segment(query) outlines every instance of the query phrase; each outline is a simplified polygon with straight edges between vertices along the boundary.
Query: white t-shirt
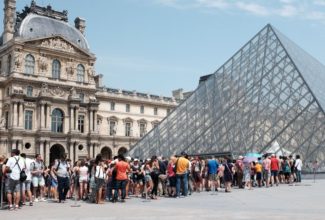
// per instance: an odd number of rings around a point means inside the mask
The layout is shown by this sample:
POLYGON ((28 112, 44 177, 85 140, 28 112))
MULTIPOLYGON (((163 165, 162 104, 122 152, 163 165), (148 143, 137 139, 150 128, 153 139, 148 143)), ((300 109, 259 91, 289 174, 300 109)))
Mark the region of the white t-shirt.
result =
POLYGON ((83 166, 79 168, 79 181, 87 181, 88 179, 88 168, 87 166, 83 166))
POLYGON ((301 171, 302 167, 302 163, 301 159, 297 159, 295 162, 295 167, 296 167, 298 171, 301 171))
POLYGON ((31 181, 31 175, 32 177, 31 172, 31 164, 35 161, 29 158, 27 158, 25 159, 26 165, 26 167, 25 172, 27 176, 27 180, 26 178, 27 181, 31 181))
POLYGON ((24 159, 19 156, 14 156, 9 158, 6 164, 6 166, 10 168, 11 172, 9 176, 11 179, 15 180, 19 180, 20 178, 20 174, 21 170, 25 168, 25 163, 24 159), (17 162, 18 159, 18 164, 16 164, 17 162), (20 167, 21 169, 18 168, 20 167), (19 163, 19 167, 18 165, 19 163))
POLYGON ((96 166, 96 170, 95 177, 100 179, 104 179, 105 177, 104 168, 100 166, 96 166))

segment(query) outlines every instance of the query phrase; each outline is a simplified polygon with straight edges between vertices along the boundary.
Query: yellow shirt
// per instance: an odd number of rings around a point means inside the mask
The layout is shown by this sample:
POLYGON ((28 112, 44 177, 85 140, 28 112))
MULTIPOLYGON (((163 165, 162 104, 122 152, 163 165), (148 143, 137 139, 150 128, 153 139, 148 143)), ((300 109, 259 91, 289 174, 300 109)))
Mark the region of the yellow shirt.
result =
POLYGON ((255 165, 255 169, 257 173, 261 173, 262 171, 262 165, 258 163, 255 165))
POLYGON ((181 157, 178 159, 177 160, 176 164, 177 162, 176 174, 184 174, 189 168, 189 160, 185 159, 187 158, 181 157))

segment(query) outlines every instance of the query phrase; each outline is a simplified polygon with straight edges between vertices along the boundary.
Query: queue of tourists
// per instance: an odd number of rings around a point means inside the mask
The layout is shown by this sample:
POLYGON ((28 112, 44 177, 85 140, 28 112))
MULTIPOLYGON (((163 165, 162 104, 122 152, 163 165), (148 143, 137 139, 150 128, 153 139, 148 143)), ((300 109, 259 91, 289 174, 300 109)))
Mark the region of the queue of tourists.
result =
POLYGON ((64 153, 47 168, 44 164, 40 154, 36 154, 34 159, 28 159, 24 153, 20 154, 19 150, 14 149, 10 158, 0 157, 0 168, 1 192, 8 205, 8 210, 17 210, 26 205, 32 206, 38 202, 43 202, 48 199, 62 203, 71 198, 99 204, 107 202, 124 202, 131 197, 156 200, 160 197, 183 198, 195 192, 210 191, 223 191, 229 194, 234 187, 252 190, 255 187, 269 187, 296 182, 301 182, 301 176, 302 162, 299 155, 277 157, 273 155, 266 155, 251 162, 240 156, 235 160, 224 158, 214 158, 202 159, 198 156, 190 157, 184 152, 179 156, 172 156, 168 158, 154 156, 144 160, 119 155, 112 160, 103 160, 100 153, 93 159, 80 160, 72 164, 64 153))

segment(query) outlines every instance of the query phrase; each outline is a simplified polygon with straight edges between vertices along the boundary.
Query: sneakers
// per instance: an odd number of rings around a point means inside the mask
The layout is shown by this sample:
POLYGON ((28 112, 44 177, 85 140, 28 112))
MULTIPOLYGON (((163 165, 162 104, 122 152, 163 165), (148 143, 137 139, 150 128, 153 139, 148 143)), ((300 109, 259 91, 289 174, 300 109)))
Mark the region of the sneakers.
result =
POLYGON ((30 201, 29 206, 33 206, 33 202, 31 202, 30 201))
POLYGON ((41 198, 40 201, 42 202, 46 202, 47 200, 43 198, 41 198))
POLYGON ((34 202, 39 202, 38 198, 36 198, 35 197, 34 202))

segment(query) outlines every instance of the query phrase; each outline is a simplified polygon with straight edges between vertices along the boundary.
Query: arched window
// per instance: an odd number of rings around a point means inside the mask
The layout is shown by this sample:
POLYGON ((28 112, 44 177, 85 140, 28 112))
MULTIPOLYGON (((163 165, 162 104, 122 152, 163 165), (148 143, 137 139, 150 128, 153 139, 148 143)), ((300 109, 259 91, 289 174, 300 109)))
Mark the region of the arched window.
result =
POLYGON ((84 82, 85 69, 83 65, 79 64, 77 67, 77 81, 80 82, 84 82))
POLYGON ((61 78, 60 77, 61 67, 61 65, 59 61, 55 59, 54 61, 53 59, 52 66, 52 78, 57 79, 61 78))
POLYGON ((52 126, 51 128, 52 132, 61 133, 63 132, 63 122, 64 116, 63 112, 59 109, 54 109, 52 113, 52 126))
POLYGON ((35 60, 33 56, 29 54, 27 56, 26 54, 25 61, 25 74, 34 74, 35 60))

